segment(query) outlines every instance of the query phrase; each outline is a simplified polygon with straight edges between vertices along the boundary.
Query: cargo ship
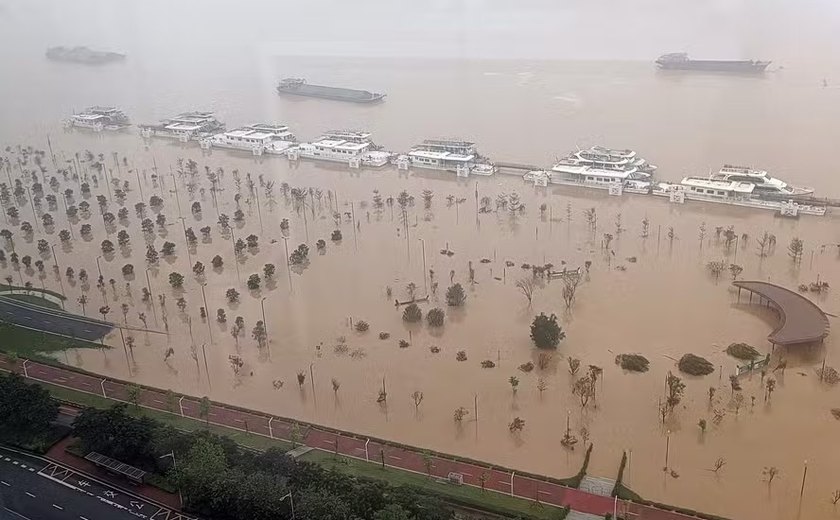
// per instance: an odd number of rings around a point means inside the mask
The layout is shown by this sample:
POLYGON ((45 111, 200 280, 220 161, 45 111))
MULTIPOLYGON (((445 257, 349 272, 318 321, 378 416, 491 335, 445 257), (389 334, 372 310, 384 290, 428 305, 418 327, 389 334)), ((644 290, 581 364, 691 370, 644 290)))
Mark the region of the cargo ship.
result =
POLYGON ((104 64, 117 61, 121 61, 125 59, 126 55, 121 53, 93 50, 85 46, 69 47, 58 46, 47 49, 46 53, 46 57, 53 61, 58 61, 78 63, 91 65, 104 64))
POLYGON ((342 101, 360 103, 369 103, 382 100, 386 94, 346 88, 315 85, 307 83, 305 79, 297 78, 287 78, 280 81, 277 87, 278 93, 295 95, 342 101))
POLYGON ((660 56, 655 62, 661 70, 673 70, 707 72, 714 72, 744 74, 758 74, 763 73, 770 63, 770 61, 751 60, 696 60, 690 59, 687 53, 671 53, 660 56))

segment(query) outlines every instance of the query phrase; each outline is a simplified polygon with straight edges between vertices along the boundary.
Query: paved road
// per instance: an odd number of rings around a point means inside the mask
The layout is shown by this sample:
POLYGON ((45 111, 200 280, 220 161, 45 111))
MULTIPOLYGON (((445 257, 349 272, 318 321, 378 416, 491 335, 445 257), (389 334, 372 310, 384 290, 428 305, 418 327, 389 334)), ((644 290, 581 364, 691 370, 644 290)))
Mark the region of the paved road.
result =
POLYGON ((90 341, 96 341, 108 334, 113 327, 106 323, 78 316, 54 309, 48 309, 24 303, 0 296, 0 320, 11 323, 47 332, 90 341))
POLYGON ((44 459, 0 447, 0 496, 4 510, 17 519, 46 520, 135 520, 139 519, 154 520, 189 520, 188 518, 121 490, 105 484, 67 468, 44 459))
MULTIPOLYGON (((489 464, 463 462, 442 456, 432 456, 431 477, 446 479, 451 471, 463 475, 464 484, 479 487, 482 474, 486 474, 485 489, 551 505, 568 506, 575 510, 603 516, 617 508, 620 513, 636 520, 689 520, 695 517, 661 509, 620 501, 552 483, 545 479, 527 477, 505 469, 495 469, 489 464)), ((227 427, 279 439, 290 440, 292 423, 288 420, 254 411, 238 409, 220 404, 212 404, 207 418, 201 416, 199 398, 183 396, 171 406, 167 404, 165 391, 144 389, 140 392, 139 406, 165 411, 227 427)), ((400 448, 348 433, 338 433, 314 427, 304 431, 303 443, 313 448, 333 452, 378 464, 384 459, 387 466, 420 474, 427 474, 426 461, 420 448, 400 448)), ((0 369, 15 369, 31 379, 55 384, 125 402, 127 398, 127 384, 120 382, 79 373, 69 369, 28 361, 15 363, 0 355, 0 369)))

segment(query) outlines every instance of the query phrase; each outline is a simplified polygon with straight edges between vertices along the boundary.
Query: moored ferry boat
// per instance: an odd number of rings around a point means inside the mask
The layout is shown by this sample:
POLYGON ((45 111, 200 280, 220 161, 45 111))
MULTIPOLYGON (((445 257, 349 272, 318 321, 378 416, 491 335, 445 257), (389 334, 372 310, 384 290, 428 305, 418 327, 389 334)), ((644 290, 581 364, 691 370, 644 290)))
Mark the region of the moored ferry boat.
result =
POLYGON ((86 109, 82 113, 74 114, 64 122, 66 128, 80 128, 99 132, 104 130, 113 131, 121 130, 130 126, 130 120, 123 112, 115 107, 95 106, 86 109))
POLYGON ((594 166, 582 165, 564 161, 559 161, 553 165, 549 172, 550 182, 554 184, 581 185, 603 189, 607 189, 612 185, 619 184, 623 184, 630 180, 634 179, 635 169, 618 169, 602 168, 594 166))
POLYGON ((754 194, 759 197, 768 198, 779 198, 809 195, 813 193, 815 189, 806 187, 792 186, 777 178, 770 176, 767 171, 743 166, 731 165, 726 164, 716 173, 710 177, 715 180, 746 182, 752 183, 755 187, 754 194))
POLYGON ((467 176, 471 174, 480 175, 493 175, 496 170, 495 166, 477 152, 475 143, 457 140, 444 140, 428 139, 414 147, 400 160, 405 161, 413 167, 456 172, 457 176, 467 176))
POLYGON ((202 142, 203 146, 249 151, 256 155, 260 155, 264 153, 280 155, 285 154, 289 148, 295 145, 296 138, 286 125, 279 124, 257 123, 214 135, 202 142))
POLYGON ((294 160, 299 158, 346 163, 351 167, 356 168, 361 166, 380 167, 388 163, 393 154, 382 150, 370 140, 371 134, 367 132, 339 130, 327 132, 317 140, 312 142, 302 143, 287 152, 288 157, 294 160))
POLYGON ((213 112, 205 111, 194 111, 180 114, 171 118, 166 119, 156 124, 146 124, 138 125, 141 130, 141 135, 146 138, 154 137, 161 137, 177 139, 184 142, 191 140, 202 140, 225 130, 225 125, 216 119, 213 112))
POLYGON ((593 166, 602 169, 624 171, 631 171, 635 174, 633 178, 647 178, 656 171, 657 167, 649 163, 644 159, 638 156, 634 150, 626 149, 612 149, 600 146, 594 146, 587 149, 577 150, 559 161, 571 165, 593 166))
POLYGON ((679 184, 665 183, 659 183, 652 187, 652 194, 667 197, 673 202, 681 203, 685 200, 691 200, 718 203, 776 211, 785 216, 796 216, 803 214, 822 216, 826 214, 827 207, 798 203, 792 200, 772 200, 763 198, 756 194, 756 185, 751 182, 717 179, 713 177, 687 176, 679 184))

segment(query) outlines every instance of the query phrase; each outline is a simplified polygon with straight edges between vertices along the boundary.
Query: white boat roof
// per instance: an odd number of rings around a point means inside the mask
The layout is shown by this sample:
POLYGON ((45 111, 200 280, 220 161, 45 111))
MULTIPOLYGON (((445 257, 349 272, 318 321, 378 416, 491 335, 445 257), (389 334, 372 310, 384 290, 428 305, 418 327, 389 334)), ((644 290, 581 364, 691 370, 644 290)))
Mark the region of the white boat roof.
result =
POLYGON ((170 123, 201 123, 211 121, 215 118, 212 112, 186 112, 163 121, 170 123))
POLYGON ((700 187, 709 189, 722 190, 738 193, 752 193, 755 187, 753 183, 744 182, 717 180, 707 178, 695 177, 685 177, 681 182, 682 186, 696 187, 700 187))
MULTIPOLYGON (((246 127, 238 128, 224 133, 224 135, 230 137, 243 138, 264 139, 274 137, 285 137, 292 134, 286 130, 273 130, 261 128, 255 128, 256 125, 246 127)), ((284 129, 287 127, 276 127, 284 129)))
POLYGON ((91 106, 86 109, 85 112, 90 113, 107 114, 111 114, 121 112, 120 110, 115 107, 109 106, 91 106))
POLYGON ((288 126, 284 124, 258 123, 254 123, 252 124, 246 125, 242 128, 248 129, 271 132, 279 133, 280 132, 288 132, 289 130, 288 126))
POLYGON ((552 166, 552 171, 560 173, 565 173, 573 175, 607 177, 617 179, 628 179, 634 171, 603 169, 595 167, 583 165, 576 165, 565 163, 561 161, 552 166))
POLYGON ((331 130, 326 132, 325 132, 322 140, 369 140, 371 136, 370 132, 354 130, 331 130))
POLYGON ((107 119, 107 116, 100 114, 94 114, 84 113, 82 114, 76 114, 72 116, 74 119, 82 121, 95 121, 101 119, 107 119))
POLYGON ((191 122, 185 122, 179 121, 174 123, 165 125, 164 129, 171 130, 183 130, 187 131, 194 130, 200 130, 203 126, 203 122, 199 123, 191 122))
POLYGON ((474 160, 475 155, 466 155, 443 151, 419 150, 411 150, 408 155, 414 157, 420 157, 445 161, 468 162, 474 160))
POLYGON ((766 176, 767 172, 764 170, 755 169, 748 167, 735 165, 725 164, 719 171, 719 173, 724 174, 736 174, 756 176, 766 176))
POLYGON ((321 139, 310 144, 312 145, 341 150, 361 151, 369 147, 370 143, 365 142, 359 143, 349 141, 333 139, 321 139))

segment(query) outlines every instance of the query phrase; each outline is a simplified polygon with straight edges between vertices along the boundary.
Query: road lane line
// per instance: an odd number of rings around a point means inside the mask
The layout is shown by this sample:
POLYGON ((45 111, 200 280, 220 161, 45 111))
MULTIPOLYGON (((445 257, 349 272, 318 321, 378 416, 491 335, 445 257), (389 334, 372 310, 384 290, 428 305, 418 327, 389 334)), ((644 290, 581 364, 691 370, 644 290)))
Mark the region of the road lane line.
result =
POLYGON ((63 507, 59 506, 55 504, 52 504, 52 508, 53 507, 59 510, 63 510, 63 507))
POLYGON ((10 487, 12 486, 8 483, 4 481, 0 481, 0 484, 4 485, 8 487, 10 487))
POLYGON ((35 495, 30 493, 28 492, 29 491, 25 492, 25 494, 32 498, 36 498, 36 496, 35 495))
POLYGON ((82 520, 88 520, 87 518, 83 516, 79 516, 79 519, 82 520))

